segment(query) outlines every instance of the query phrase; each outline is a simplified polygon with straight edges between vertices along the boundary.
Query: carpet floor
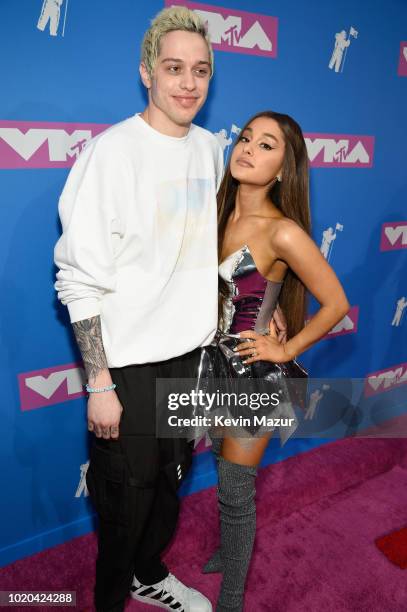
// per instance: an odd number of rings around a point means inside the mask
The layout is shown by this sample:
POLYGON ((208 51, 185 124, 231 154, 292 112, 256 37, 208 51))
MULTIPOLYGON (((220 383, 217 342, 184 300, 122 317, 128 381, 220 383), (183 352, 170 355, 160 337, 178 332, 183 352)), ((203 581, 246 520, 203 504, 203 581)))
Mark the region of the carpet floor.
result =
MULTIPOLYGON (((393 531, 407 526, 407 446, 405 440, 387 439, 346 439, 331 443, 260 470, 257 491, 258 526, 254 553, 248 577, 244 612, 407 612, 407 572, 389 561, 376 545, 375 540, 393 531)), ((92 612, 92 592, 96 551, 96 536, 92 533, 18 561, 0 570, 0 590, 47 590, 69 589, 77 592, 77 610, 92 612)), ((219 534, 215 492, 213 487, 184 498, 177 535, 165 556, 166 563, 177 577, 206 594, 215 605, 220 585, 220 575, 203 575, 200 567, 217 545, 219 534)), ((127 611, 148 610, 154 609, 129 600, 127 611)))

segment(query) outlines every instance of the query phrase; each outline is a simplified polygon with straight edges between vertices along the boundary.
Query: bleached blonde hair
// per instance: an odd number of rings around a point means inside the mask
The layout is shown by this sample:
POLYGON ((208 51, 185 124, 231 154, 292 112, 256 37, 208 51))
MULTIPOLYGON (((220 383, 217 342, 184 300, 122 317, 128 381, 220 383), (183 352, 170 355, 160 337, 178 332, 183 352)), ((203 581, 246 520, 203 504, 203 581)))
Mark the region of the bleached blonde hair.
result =
POLYGON ((145 65, 150 78, 152 77, 156 62, 160 52, 160 45, 162 37, 169 32, 178 30, 200 34, 207 43, 210 60, 211 76, 213 75, 214 67, 214 59, 212 47, 205 23, 197 13, 183 6, 176 6, 161 10, 151 22, 150 28, 146 32, 143 39, 141 49, 141 60, 145 65))

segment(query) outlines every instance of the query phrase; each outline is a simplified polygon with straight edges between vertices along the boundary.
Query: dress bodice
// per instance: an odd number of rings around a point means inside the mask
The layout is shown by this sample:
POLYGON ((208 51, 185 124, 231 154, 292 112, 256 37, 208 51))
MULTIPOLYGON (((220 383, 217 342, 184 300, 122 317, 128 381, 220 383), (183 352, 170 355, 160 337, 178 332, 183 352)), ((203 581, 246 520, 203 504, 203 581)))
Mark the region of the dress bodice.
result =
POLYGON ((269 330, 269 324, 278 300, 279 295, 284 281, 270 281, 263 277, 258 271, 248 246, 246 245, 227 257, 219 266, 219 275, 228 283, 230 296, 223 301, 223 320, 221 329, 224 333, 235 334, 245 330, 253 330, 261 334, 266 334, 269 330))

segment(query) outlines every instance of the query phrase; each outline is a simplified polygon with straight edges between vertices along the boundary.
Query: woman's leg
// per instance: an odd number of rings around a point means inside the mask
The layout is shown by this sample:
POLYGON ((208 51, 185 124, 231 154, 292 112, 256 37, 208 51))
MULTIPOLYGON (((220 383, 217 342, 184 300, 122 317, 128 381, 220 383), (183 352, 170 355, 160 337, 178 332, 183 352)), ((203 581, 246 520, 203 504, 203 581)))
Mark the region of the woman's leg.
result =
POLYGON ((218 468, 219 474, 218 494, 221 530, 221 558, 223 573, 223 579, 216 612, 241 612, 243 608, 244 585, 252 553, 256 527, 255 484, 257 469, 272 434, 272 432, 261 438, 244 438, 224 437, 218 468))

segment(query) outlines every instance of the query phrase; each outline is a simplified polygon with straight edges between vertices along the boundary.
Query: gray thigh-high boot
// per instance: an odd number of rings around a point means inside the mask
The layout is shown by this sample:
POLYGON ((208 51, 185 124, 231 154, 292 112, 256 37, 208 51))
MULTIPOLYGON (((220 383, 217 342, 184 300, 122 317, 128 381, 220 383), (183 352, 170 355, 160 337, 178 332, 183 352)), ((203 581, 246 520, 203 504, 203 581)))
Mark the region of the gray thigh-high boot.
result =
POLYGON ((219 476, 218 495, 220 516, 221 538, 221 557, 223 568, 223 579, 217 605, 216 612, 241 612, 243 608, 243 601, 245 581, 252 553, 256 527, 255 482, 258 467, 246 466, 233 463, 220 456, 219 461, 219 476))
MULTIPOLYGON (((223 571, 221 556, 221 551, 218 547, 213 554, 207 562, 202 568, 202 572, 206 574, 209 573, 219 573, 223 571)), ((219 459, 222 445, 223 438, 211 436, 212 444, 212 451, 214 454, 218 468, 219 463, 219 459)))

